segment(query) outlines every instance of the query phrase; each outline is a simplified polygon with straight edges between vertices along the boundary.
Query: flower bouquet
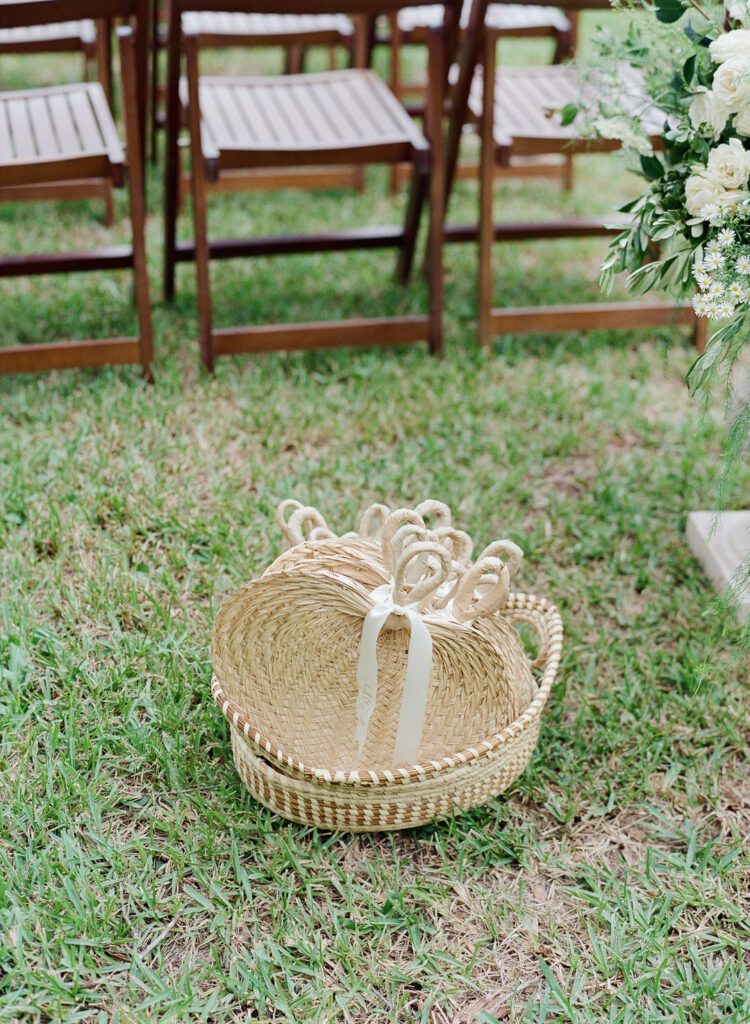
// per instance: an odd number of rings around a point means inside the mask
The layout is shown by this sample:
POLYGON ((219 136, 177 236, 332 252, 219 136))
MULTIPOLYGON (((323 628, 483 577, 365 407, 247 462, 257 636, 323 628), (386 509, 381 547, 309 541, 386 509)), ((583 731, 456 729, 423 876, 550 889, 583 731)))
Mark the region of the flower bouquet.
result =
MULTIPOLYGON (((599 30, 595 40, 595 59, 587 58, 581 77, 622 84, 618 101, 612 102, 612 89, 601 89, 592 103, 590 88, 585 101, 562 112, 569 121, 581 115, 586 131, 620 140, 633 168, 647 183, 640 195, 620 210, 630 215, 628 226, 614 237, 601 271, 602 286, 608 291, 618 273, 627 273, 629 288, 643 292, 655 287, 691 297, 696 316, 707 320, 708 343, 687 374, 691 391, 709 395, 718 383, 730 384, 750 337, 750 6, 746 0, 724 4, 702 0, 654 0, 653 6, 632 8, 626 33, 617 35, 599 30), (644 106, 661 111, 664 126, 656 144, 642 130, 644 106), (625 94, 622 64, 638 70, 641 81, 641 110, 635 97, 625 94)), ((736 405, 727 453, 727 464, 730 468, 745 450, 750 436, 750 397, 746 394, 736 405)), ((750 526, 750 513, 745 524, 735 527, 729 545, 735 554, 750 553, 750 533, 742 540, 736 530, 750 526)), ((727 572, 712 567, 711 574, 727 583, 727 572)), ((742 573, 750 581, 747 564, 742 573)))

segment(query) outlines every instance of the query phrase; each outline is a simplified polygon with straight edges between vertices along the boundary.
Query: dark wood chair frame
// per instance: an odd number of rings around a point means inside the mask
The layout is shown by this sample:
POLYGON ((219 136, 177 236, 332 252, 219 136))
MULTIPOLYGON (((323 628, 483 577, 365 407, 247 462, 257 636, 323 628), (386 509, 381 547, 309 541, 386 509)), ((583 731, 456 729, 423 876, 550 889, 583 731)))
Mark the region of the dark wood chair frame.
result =
MULTIPOLYGON (((419 149, 413 144, 395 146, 385 155, 382 145, 358 150, 346 147, 325 152, 325 162, 394 163, 411 158, 416 166, 404 227, 383 227, 327 234, 208 240, 206 223, 206 183, 212 175, 202 150, 198 84, 198 46, 194 37, 185 39, 188 73, 195 241, 176 242, 177 186, 177 134, 179 122, 179 47, 171 47, 168 86, 168 140, 165 196, 165 297, 174 296, 176 263, 195 260, 197 273, 201 355, 207 369, 212 370, 216 355, 288 349, 383 344, 400 344, 427 340, 432 353, 442 352, 443 272, 442 256, 444 177, 442 118, 450 41, 455 39, 456 1, 442 0, 447 15, 443 28, 432 31, 429 50, 430 81, 435 84, 428 98, 426 118, 427 145, 419 149), (209 268, 211 259, 392 247, 400 249, 396 276, 406 282, 411 269, 422 209, 429 192, 430 218, 428 235, 430 307, 428 315, 221 329, 212 328, 209 268)), ((347 13, 359 18, 354 64, 358 67, 367 67, 370 26, 377 13, 403 5, 403 0, 319 0, 311 12, 309 0, 233 0, 228 9, 264 13, 347 13)), ((197 0, 173 0, 171 33, 178 30, 182 14, 197 0)), ((296 165, 305 160, 304 151, 269 161, 270 166, 296 165)), ((227 9, 227 0, 202 0, 201 9, 227 9)), ((320 153, 310 157, 310 162, 320 162, 320 153)))
MULTIPOLYGON (((145 195, 143 155, 147 90, 148 47, 148 0, 34 0, 3 5, 3 24, 9 27, 24 27, 93 17, 121 19, 126 23, 118 29, 127 156, 127 172, 132 230, 132 246, 117 246, 88 251, 0 256, 0 278, 91 271, 129 270, 133 271, 139 331, 136 337, 57 342, 0 347, 0 372, 6 373, 105 365, 139 363, 147 379, 151 379, 153 358, 151 312, 145 250, 145 195)), ((106 156, 63 157, 55 161, 40 159, 14 167, 0 165, 0 186, 23 186, 111 175, 116 185, 123 185, 126 171, 119 146, 106 156)))
MULTIPOLYGON (((0 57, 6 54, 26 55, 56 53, 83 53, 85 77, 88 81, 90 64, 95 63, 97 80, 101 83, 110 107, 112 106, 112 68, 111 25, 106 19, 95 19, 95 38, 91 44, 71 36, 46 36, 42 39, 31 38, 22 40, 0 41, 0 57)), ((112 226, 114 219, 113 185, 110 177, 72 181, 10 186, 0 192, 0 202, 14 202, 52 200, 103 200, 105 213, 104 219, 106 226, 112 226)), ((0 27, 6 27, 4 18, 0 18, 0 27)))
MULTIPOLYGON (((454 90, 446 150, 446 207, 456 176, 462 129, 468 118, 469 95, 476 65, 481 62, 483 70, 483 104, 480 125, 481 144, 479 220, 478 225, 446 225, 445 238, 447 243, 479 242, 478 281, 479 344, 488 349, 495 335, 640 328, 680 324, 693 325, 697 347, 705 345, 705 331, 689 305, 670 302, 641 303, 637 301, 603 302, 544 307, 493 308, 492 245, 498 242, 610 236, 620 231, 623 226, 596 219, 560 219, 530 222, 495 222, 493 218, 493 190, 496 163, 507 159, 507 153, 498 151, 494 136, 495 81, 497 57, 497 35, 483 28, 489 0, 474 0, 458 77, 454 90)), ((558 0, 558 6, 580 9, 610 9, 609 0, 558 0)), ((616 149, 619 145, 603 143, 598 150, 616 149)), ((575 152, 586 152, 588 147, 584 143, 571 149, 575 152)))

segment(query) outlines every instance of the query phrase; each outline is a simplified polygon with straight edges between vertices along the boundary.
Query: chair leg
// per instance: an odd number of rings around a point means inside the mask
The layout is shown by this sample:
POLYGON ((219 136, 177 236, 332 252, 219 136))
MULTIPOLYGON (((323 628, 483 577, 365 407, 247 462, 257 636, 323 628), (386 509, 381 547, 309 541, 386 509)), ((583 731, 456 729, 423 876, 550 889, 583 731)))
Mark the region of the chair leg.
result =
POLYGON ((565 155, 565 164, 563 172, 562 181, 564 190, 569 192, 573 190, 574 186, 574 160, 572 155, 565 155))
POLYGON ((188 120, 191 144, 191 179, 193 206, 195 256, 199 323, 199 340, 203 364, 209 372, 213 372, 214 362, 210 284, 210 257, 207 226, 206 169, 202 149, 198 80, 198 45, 195 36, 188 36, 185 41, 188 75, 189 100, 188 105, 188 120))
POLYGON ((428 242, 427 246, 429 299, 430 303, 429 347, 432 354, 443 354, 443 342, 444 267, 443 263, 444 225, 446 200, 445 163, 443 139, 443 87, 446 71, 445 41, 442 33, 430 30, 429 45, 429 91, 426 104, 425 121, 430 147, 430 177, 429 188, 430 204, 428 242))
POLYGON ((112 227, 115 222, 114 199, 114 194, 113 185, 111 180, 105 181, 105 192, 104 201, 105 207, 104 222, 107 227, 112 227))
POLYGON ((195 257, 197 284, 197 294, 199 321, 199 338, 202 360, 205 367, 209 372, 213 372, 214 366, 210 285, 209 248, 208 244, 206 195, 204 178, 205 170, 202 158, 194 152, 191 174, 195 247, 195 257))
POLYGON ((493 290, 492 247, 494 239, 493 206, 494 178, 494 116, 495 50, 493 45, 489 44, 484 46, 485 56, 483 82, 483 100, 480 133, 481 143, 480 160, 479 235, 478 268, 478 340, 481 348, 490 350, 492 343, 492 296, 493 290))
MULTIPOLYGON (((398 23, 398 15, 394 14, 389 16, 390 48, 390 88, 398 100, 403 102, 403 96, 401 70, 401 35, 398 23)), ((398 166, 394 164, 390 169, 390 189, 391 195, 396 195, 399 190, 399 181, 398 166)))
POLYGON ((151 50, 149 131, 150 135, 149 152, 151 162, 156 164, 157 154, 159 87, 159 5, 158 0, 152 0, 152 11, 150 45, 151 50))
POLYGON ((404 240, 399 255, 396 273, 397 281, 402 284, 406 284, 409 278, 413 263, 418 232, 429 181, 429 175, 415 168, 413 172, 404 230, 404 240))
POLYGON ((110 108, 114 110, 114 102, 112 80, 112 50, 111 39, 112 25, 109 19, 104 19, 96 21, 96 40, 95 44, 97 75, 99 81, 103 89, 110 108))
POLYGON ((693 334, 694 343, 697 350, 701 354, 705 351, 709 336, 709 326, 707 318, 696 317, 693 334))
POLYGON ((292 44, 286 50, 285 73, 290 75, 302 73, 304 61, 304 49, 298 44, 292 44))
POLYGON ((179 175, 180 171, 178 142, 180 119, 179 79, 180 75, 180 25, 179 12, 174 5, 170 5, 167 36, 166 119, 165 133, 164 182, 164 211, 163 288, 165 300, 170 301, 174 297, 176 264, 176 236, 178 208, 179 175))
POLYGON ((573 45, 572 34, 571 30, 566 30, 556 32, 556 44, 552 63, 559 64, 567 60, 572 57, 573 45))
POLYGON ((139 341, 143 374, 147 381, 153 381, 153 343, 152 320, 145 241, 145 222, 146 218, 142 155, 142 140, 138 112, 134 41, 131 34, 120 36, 120 54, 123 84, 123 108, 125 120, 128 160, 128 181, 132 234, 134 283, 139 326, 139 341))

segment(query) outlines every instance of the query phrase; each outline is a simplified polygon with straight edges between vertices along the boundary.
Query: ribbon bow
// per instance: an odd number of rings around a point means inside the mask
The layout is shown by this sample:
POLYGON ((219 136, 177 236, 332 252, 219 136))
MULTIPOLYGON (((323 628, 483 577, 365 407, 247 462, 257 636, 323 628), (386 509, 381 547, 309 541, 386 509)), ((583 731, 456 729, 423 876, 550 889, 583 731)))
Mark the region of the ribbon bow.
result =
POLYGON ((505 604, 510 590, 510 573, 507 564, 497 556, 502 553, 510 561, 522 558, 521 550, 509 542, 501 542, 486 549, 474 565, 467 565, 471 550, 469 537, 448 527, 430 531, 404 511, 392 514, 384 529, 382 538, 384 562, 394 572, 392 581, 375 589, 370 596, 374 603, 364 620, 357 670, 358 689, 356 742, 360 759, 364 751, 370 721, 376 706, 378 683, 377 641, 392 616, 408 620, 410 631, 405 678, 394 749, 394 765, 418 763, 424 727, 433 656, 432 635, 422 616, 427 614, 468 626, 476 617, 493 613, 505 604))
POLYGON ((376 705, 378 683, 377 642, 380 634, 392 616, 407 618, 410 629, 406 674, 394 750, 394 763, 415 763, 418 759, 423 731, 432 664, 432 637, 422 618, 422 609, 446 581, 451 569, 450 553, 417 524, 407 523, 386 539, 393 568, 393 581, 377 588, 370 594, 374 603, 364 621, 357 671, 358 690, 356 743, 361 757, 366 742, 369 724, 376 705))

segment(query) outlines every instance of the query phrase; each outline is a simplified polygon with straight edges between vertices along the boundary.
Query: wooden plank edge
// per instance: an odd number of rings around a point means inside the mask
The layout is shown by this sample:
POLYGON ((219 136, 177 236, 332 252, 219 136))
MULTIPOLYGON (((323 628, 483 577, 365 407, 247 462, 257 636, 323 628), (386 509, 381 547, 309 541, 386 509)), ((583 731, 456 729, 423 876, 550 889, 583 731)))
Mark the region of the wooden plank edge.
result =
POLYGON ((0 373, 34 372, 41 370, 67 369, 99 366, 141 363, 140 345, 137 338, 123 337, 102 340, 72 341, 24 345, 16 345, 9 348, 0 348, 0 373))
POLYGON ((429 320, 428 316, 406 316, 395 318, 380 318, 344 321, 218 329, 213 332, 214 349, 217 355, 230 355, 242 353, 256 353, 283 350, 303 350, 351 346, 360 347, 375 345, 398 345, 426 341, 428 336, 429 320))
POLYGON ((537 307, 494 308, 491 312, 493 334, 506 334, 559 333, 569 331, 587 331, 599 329, 633 329, 667 325, 695 325, 695 315, 689 304, 661 303, 642 307, 632 302, 616 302, 537 307))

